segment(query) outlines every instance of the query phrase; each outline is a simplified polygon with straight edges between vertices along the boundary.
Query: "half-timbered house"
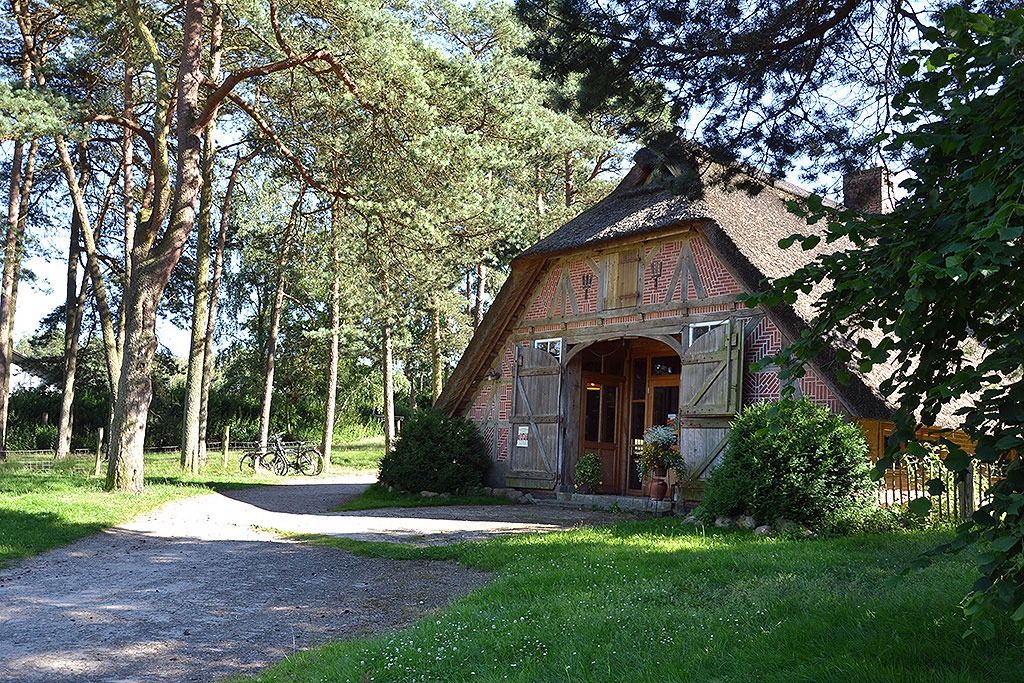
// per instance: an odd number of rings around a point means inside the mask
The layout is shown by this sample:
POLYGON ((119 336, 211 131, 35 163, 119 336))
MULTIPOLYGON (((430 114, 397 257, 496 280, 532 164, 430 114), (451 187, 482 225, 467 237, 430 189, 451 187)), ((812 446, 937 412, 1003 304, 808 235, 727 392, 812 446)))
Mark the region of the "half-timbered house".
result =
MULTIPOLYGON (((809 251, 779 248, 780 239, 812 228, 786 209, 786 201, 806 199, 807 191, 748 168, 726 168, 709 161, 695 161, 687 176, 700 185, 681 195, 669 193, 651 178, 666 171, 648 149, 635 155, 633 168, 609 196, 521 254, 438 401, 449 413, 465 415, 479 424, 493 460, 489 484, 542 491, 572 491, 576 459, 585 452, 601 454, 604 494, 641 495, 643 484, 636 472, 637 445, 647 427, 674 422, 679 426, 679 450, 702 478, 722 455, 731 419, 744 405, 780 396, 780 379, 771 367, 752 372, 750 364, 774 353, 802 331, 811 312, 809 299, 771 309, 749 309, 735 301, 738 294, 759 289, 764 279, 786 275, 828 246, 809 251)), ((811 365, 794 390, 834 412, 859 420, 874 451, 880 450, 891 407, 877 389, 878 378, 857 375, 850 384, 839 384, 828 361, 811 365)), ((879 213, 892 201, 892 183, 880 168, 846 178, 847 204, 879 213)))

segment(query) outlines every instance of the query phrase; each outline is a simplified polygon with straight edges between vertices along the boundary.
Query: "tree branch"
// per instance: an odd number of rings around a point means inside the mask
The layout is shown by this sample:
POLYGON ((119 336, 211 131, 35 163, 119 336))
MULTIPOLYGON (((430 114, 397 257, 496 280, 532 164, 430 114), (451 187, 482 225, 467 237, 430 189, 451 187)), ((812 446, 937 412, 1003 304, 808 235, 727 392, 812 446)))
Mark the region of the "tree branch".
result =
POLYGON ((90 122, 108 123, 120 126, 135 133, 144 139, 150 150, 151 154, 155 152, 155 140, 152 134, 137 123, 128 119, 118 116, 99 114, 94 114, 74 121, 74 123, 82 124, 90 122))

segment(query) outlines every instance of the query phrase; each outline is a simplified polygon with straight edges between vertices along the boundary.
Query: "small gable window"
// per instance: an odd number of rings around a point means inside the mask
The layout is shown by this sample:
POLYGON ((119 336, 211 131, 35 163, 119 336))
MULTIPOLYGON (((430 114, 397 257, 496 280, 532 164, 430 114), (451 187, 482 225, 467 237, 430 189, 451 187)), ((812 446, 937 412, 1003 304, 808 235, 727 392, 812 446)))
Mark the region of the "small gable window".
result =
POLYGON ((695 341, 709 332, 712 328, 726 324, 727 321, 711 321, 709 322, 694 323, 689 326, 689 340, 688 345, 692 345, 695 341))
POLYGON ((540 339, 534 341, 534 347, 546 351, 556 358, 560 363, 562 356, 562 338, 552 338, 550 339, 540 339))

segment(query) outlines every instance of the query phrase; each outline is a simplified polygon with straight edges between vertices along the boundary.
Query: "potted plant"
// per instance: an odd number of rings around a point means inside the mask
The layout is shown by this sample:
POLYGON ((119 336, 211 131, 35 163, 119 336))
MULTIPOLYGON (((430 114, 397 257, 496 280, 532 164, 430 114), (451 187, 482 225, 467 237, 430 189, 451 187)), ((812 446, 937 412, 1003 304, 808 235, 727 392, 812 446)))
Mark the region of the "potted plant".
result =
POLYGON ((601 474, 601 460, 599 454, 595 453, 586 453, 577 460, 575 472, 575 489, 580 492, 585 494, 594 493, 598 487, 602 485, 601 474))
POLYGON ((679 455, 676 449, 677 434, 670 426, 653 426, 644 432, 644 445, 637 463, 639 477, 643 480, 648 474, 653 472, 652 480, 649 489, 651 498, 655 500, 662 500, 667 492, 668 486, 665 480, 669 463, 677 460, 679 455))

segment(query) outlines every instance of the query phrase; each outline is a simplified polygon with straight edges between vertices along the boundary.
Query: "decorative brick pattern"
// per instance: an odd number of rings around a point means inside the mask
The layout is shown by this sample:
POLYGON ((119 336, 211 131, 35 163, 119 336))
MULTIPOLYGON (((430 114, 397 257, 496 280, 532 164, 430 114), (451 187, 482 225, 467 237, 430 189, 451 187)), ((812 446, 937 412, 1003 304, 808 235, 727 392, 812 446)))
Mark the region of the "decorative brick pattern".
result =
POLYGON ((564 327, 560 324, 552 324, 548 325, 537 326, 533 329, 535 334, 542 334, 550 332, 558 331, 560 332, 564 327))
POLYGON ((813 369, 808 368, 804 377, 800 378, 800 389, 803 395, 817 405, 825 407, 834 414, 840 415, 845 413, 837 397, 832 393, 813 369))
POLYGON ((640 317, 637 315, 629 315, 625 316, 622 316, 607 318, 604 321, 606 325, 611 324, 618 324, 623 323, 636 322, 640 320, 640 317))
POLYGON ((764 317, 745 340, 745 363, 748 365, 775 354, 781 350, 782 342, 781 332, 768 317, 764 317))
POLYGON ((710 297, 739 293, 743 291, 733 277, 727 272, 706 242, 700 236, 696 236, 689 241, 694 257, 695 263, 704 287, 705 293, 710 297))
MULTIPOLYGON (((668 288, 672 282, 672 276, 678 264, 685 242, 680 240, 663 243, 658 250, 657 247, 650 247, 645 250, 645 261, 650 260, 644 272, 642 305, 650 305, 664 303, 668 294, 668 288), (651 259, 651 255, 657 248, 657 252, 651 259), (655 274, 659 275, 655 279, 655 274)), ((677 282, 676 290, 680 289, 677 282)))
POLYGON ((583 321, 578 321, 568 322, 565 326, 569 329, 576 329, 596 326, 600 326, 600 321, 596 320, 587 320, 583 321))
POLYGON ((514 368, 514 355, 513 344, 509 343, 504 348, 501 358, 501 375, 505 378, 511 378, 514 368))
POLYGON ((525 314, 522 320, 531 320, 547 318, 551 316, 552 300, 561 277, 562 267, 556 264, 544 277, 544 283, 534 295, 534 297, 525 314))
POLYGON ((777 353, 781 349, 782 341, 781 331, 765 316, 745 340, 745 369, 743 391, 744 389, 743 404, 748 405, 768 400, 777 400, 780 396, 781 385, 777 374, 773 371, 749 372, 750 364, 777 353))
POLYGON ((684 311, 682 307, 677 309, 662 311, 658 311, 645 314, 645 319, 657 319, 683 316, 684 311))
POLYGON ((510 420, 512 399, 512 383, 501 384, 498 413, 497 418, 499 422, 507 422, 510 420))
POLYGON ((488 403, 492 392, 492 385, 484 384, 477 395, 471 407, 469 415, 469 419, 478 422, 483 422, 491 417, 487 414, 488 403))
POLYGON ((509 440, 510 426, 502 426, 498 428, 498 439, 497 454, 495 460, 499 463, 505 462, 507 460, 509 453, 509 440))
POLYGON ((776 373, 769 371, 762 371, 754 373, 748 371, 744 373, 743 390, 743 405, 749 405, 770 400, 777 400, 781 394, 780 381, 776 373))
POLYGON ((731 306, 728 304, 715 304, 717 305, 690 307, 688 310, 690 314, 700 314, 709 313, 726 312, 731 310, 731 306))
POLYGON ((599 270, 596 259, 587 260, 583 259, 571 262, 568 266, 569 283, 573 293, 579 314, 592 313, 597 312, 597 302, 600 290, 599 283, 599 270))

